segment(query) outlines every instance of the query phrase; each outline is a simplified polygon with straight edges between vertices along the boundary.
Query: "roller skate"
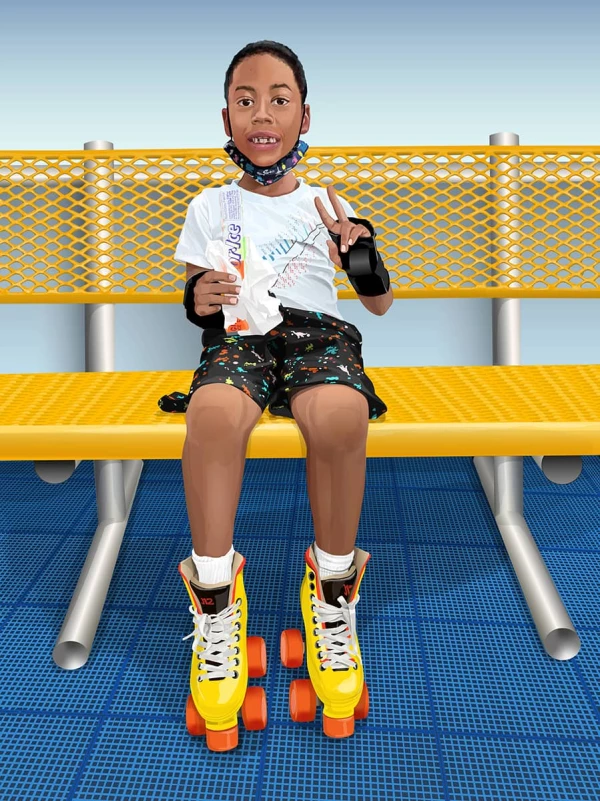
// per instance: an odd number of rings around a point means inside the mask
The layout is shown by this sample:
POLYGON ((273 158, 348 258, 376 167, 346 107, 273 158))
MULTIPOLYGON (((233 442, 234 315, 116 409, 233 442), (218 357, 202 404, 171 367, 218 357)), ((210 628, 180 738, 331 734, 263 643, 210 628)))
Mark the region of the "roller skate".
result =
POLYGON ((265 692, 263 687, 248 687, 248 679, 265 676, 267 668, 266 647, 263 638, 246 636, 248 607, 243 578, 244 557, 235 551, 232 566, 232 581, 226 584, 204 585, 199 583, 196 568, 191 556, 179 564, 179 569, 192 603, 189 609, 194 619, 194 630, 184 640, 194 636, 190 678, 190 694, 187 699, 186 722, 188 732, 192 735, 206 735, 206 744, 210 751, 228 751, 238 746, 238 712, 241 708, 244 725, 247 730, 263 730, 268 722, 265 692))
MULTIPOLYGON (((353 563, 348 571, 341 576, 320 578, 318 564, 312 544, 305 553, 306 568, 300 591, 300 601, 306 636, 307 667, 310 678, 291 681, 289 693, 290 717, 296 722, 311 722, 315 719, 317 702, 323 703, 323 731, 328 737, 341 738, 354 734, 354 720, 367 718, 369 706, 368 688, 365 682, 361 654, 357 636, 355 607, 359 600, 358 591, 370 554, 356 547, 353 563)), ((294 668, 302 666, 305 649, 301 631, 296 628, 281 632, 281 660, 284 666, 294 668)))

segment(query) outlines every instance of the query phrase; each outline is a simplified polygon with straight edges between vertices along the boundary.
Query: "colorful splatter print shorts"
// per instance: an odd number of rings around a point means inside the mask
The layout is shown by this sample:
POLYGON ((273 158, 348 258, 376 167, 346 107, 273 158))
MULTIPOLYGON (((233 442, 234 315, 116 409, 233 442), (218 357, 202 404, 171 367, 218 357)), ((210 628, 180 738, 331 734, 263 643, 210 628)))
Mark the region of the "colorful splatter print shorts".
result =
POLYGON ((188 396, 175 392, 159 399, 158 405, 165 412, 185 412, 195 391, 201 386, 214 383, 225 383, 236 387, 255 400, 263 411, 268 406, 273 415, 293 418, 288 396, 292 389, 321 384, 334 384, 351 386, 364 395, 368 401, 370 419, 376 419, 387 411, 387 407, 375 392, 372 381, 365 375, 362 354, 362 337, 355 325, 323 313, 301 310, 280 306, 282 322, 265 335, 243 336, 237 334, 217 333, 207 343, 202 352, 200 363, 194 374, 188 396))

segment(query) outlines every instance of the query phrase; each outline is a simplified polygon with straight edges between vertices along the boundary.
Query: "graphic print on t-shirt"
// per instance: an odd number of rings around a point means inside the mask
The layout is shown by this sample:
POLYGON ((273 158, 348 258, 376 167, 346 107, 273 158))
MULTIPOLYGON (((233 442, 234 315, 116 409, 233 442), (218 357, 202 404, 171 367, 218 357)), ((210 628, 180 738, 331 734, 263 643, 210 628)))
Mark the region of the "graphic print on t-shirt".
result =
POLYGON ((258 247, 264 259, 282 264, 280 257, 284 256, 283 269, 279 274, 273 289, 288 289, 296 285, 299 277, 308 271, 316 256, 320 252, 316 244, 325 227, 322 223, 316 225, 314 219, 297 210, 295 217, 291 217, 286 222, 286 229, 270 240, 262 242, 258 247))
MULTIPOLYGON (((322 221, 315 205, 315 197, 319 197, 329 213, 335 220, 336 214, 327 195, 327 188, 307 184, 303 176, 297 176, 299 188, 285 195, 269 198, 242 189, 243 233, 256 247, 262 258, 270 261, 277 276, 270 290, 284 306, 314 312, 320 312, 343 320, 337 301, 337 290, 334 283, 337 268, 331 260, 327 244, 329 233, 322 221)), ((176 260, 210 268, 205 255, 207 242, 222 239, 220 204, 220 187, 207 187, 190 203, 175 255, 176 260)), ((341 204, 348 216, 358 216, 351 205, 338 193, 341 204)))

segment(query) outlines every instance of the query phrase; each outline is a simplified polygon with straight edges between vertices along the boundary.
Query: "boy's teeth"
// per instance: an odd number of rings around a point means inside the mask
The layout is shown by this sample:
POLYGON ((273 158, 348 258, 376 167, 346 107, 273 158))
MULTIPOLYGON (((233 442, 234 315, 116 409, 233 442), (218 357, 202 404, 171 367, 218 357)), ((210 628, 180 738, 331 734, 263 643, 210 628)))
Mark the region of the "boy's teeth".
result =
POLYGON ((252 141, 258 143, 276 143, 277 140, 272 138, 253 138, 252 141))

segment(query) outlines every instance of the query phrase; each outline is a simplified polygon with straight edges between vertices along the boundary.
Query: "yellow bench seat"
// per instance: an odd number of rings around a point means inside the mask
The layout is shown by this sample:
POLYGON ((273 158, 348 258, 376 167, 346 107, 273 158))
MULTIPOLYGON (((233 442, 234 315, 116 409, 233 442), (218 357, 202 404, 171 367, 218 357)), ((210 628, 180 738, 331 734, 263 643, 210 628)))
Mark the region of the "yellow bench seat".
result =
MULTIPOLYGON (((369 368, 365 369, 388 408, 385 416, 369 423, 367 457, 456 456, 600 455, 600 365, 522 365, 518 366, 398 367, 369 368)), ((158 398, 175 390, 188 393, 193 371, 0 374, 0 461, 47 460, 180 459, 185 436, 185 414, 164 413, 157 405, 158 398)), ((248 458, 296 458, 306 456, 305 443, 294 420, 273 416, 266 410, 250 437, 247 453, 248 458)))

